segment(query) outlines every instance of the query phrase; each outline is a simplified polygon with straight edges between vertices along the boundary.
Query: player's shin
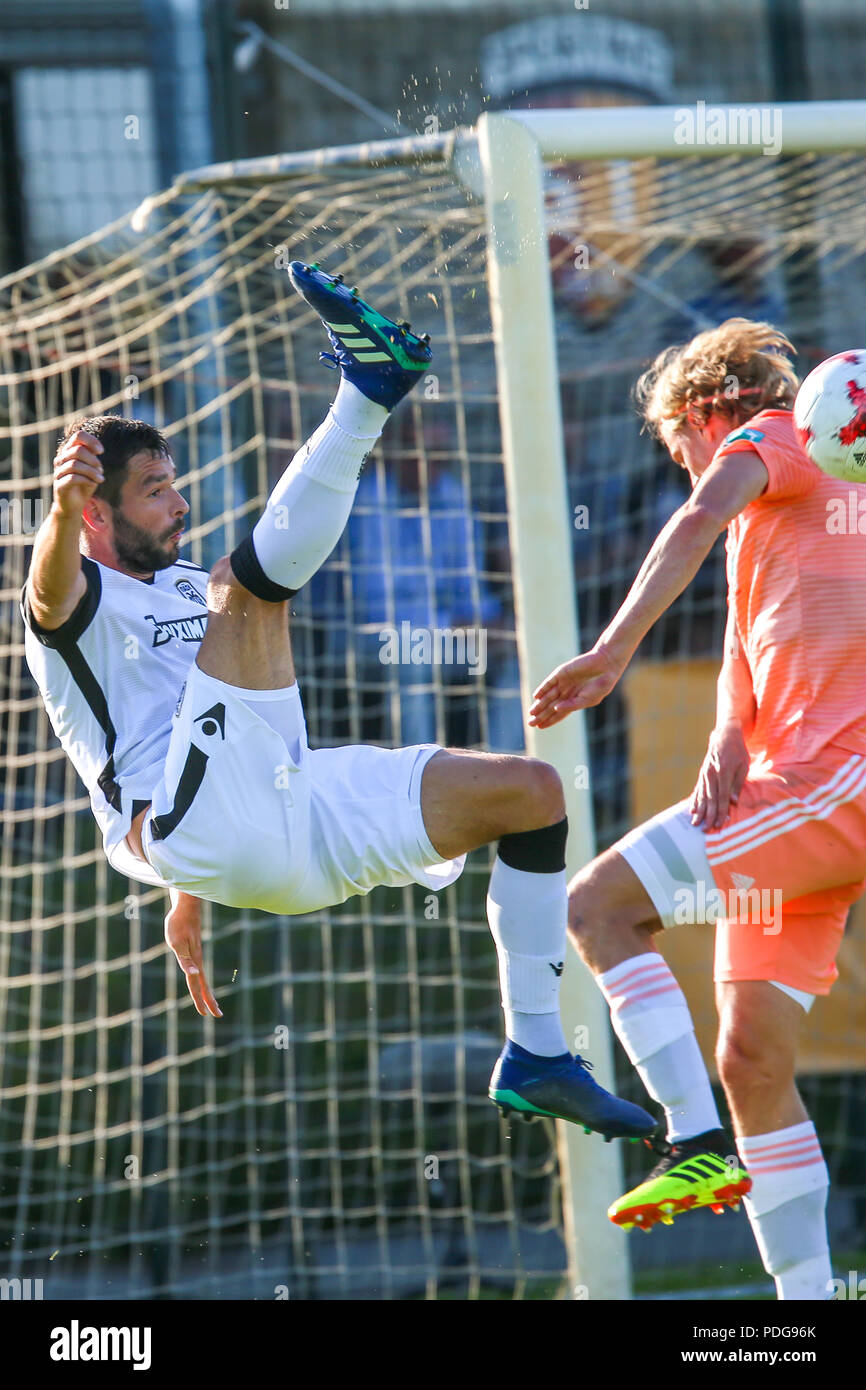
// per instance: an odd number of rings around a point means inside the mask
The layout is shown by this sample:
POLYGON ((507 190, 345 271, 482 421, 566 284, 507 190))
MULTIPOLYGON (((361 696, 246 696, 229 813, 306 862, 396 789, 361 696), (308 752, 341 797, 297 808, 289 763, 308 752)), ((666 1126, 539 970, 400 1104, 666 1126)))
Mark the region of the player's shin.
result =
POLYGON ((297 453, 273 490, 264 512, 250 535, 230 557, 237 579, 259 598, 276 602, 287 599, 311 578, 331 553, 340 538, 350 514, 363 464, 389 416, 385 408, 365 398, 350 382, 343 380, 327 418, 297 453))
POLYGON ((559 1014, 560 981, 566 957, 567 891, 565 867, 566 818, 557 824, 529 832, 502 837, 488 888, 488 918, 499 958, 501 994, 508 1039, 536 1056, 554 1057, 569 1053, 559 1014))
POLYGON ((508 1039, 491 1076, 489 1095, 505 1115, 516 1111, 527 1117, 539 1114, 566 1120, 603 1134, 608 1139, 619 1137, 640 1138, 653 1132, 654 1120, 645 1110, 606 1092, 591 1076, 592 1064, 570 1054, 559 1015, 559 989, 566 958, 567 890, 565 866, 566 818, 553 826, 501 838, 488 892, 488 918, 499 956, 502 999, 508 1039))
POLYGON ((765 1269, 773 1276, 779 1300, 828 1300, 833 1285, 826 1225, 826 1204, 830 1179, 813 1123, 808 1121, 776 1132, 737 1138, 737 1148, 753 1182, 745 1204, 765 1269))
POLYGON ((693 1136, 721 1128, 708 1074, 697 1042, 686 999, 661 954, 650 952, 630 958, 596 977, 610 1007, 613 1028, 651 1096, 664 1107, 669 1141, 693 1136))

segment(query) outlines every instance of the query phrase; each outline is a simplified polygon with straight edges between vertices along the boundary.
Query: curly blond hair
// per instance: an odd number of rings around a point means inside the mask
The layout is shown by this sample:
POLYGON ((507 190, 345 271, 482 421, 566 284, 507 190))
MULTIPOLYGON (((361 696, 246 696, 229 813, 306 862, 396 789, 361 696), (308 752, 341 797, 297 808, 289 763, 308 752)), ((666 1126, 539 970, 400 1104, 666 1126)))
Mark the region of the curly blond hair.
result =
POLYGON ((768 323, 734 316, 713 329, 702 332, 685 345, 664 350, 636 382, 635 400, 647 426, 658 437, 661 420, 679 420, 678 429, 689 421, 703 426, 713 413, 729 418, 733 427, 765 409, 791 409, 798 389, 798 377, 788 356, 796 351, 783 333, 768 323))

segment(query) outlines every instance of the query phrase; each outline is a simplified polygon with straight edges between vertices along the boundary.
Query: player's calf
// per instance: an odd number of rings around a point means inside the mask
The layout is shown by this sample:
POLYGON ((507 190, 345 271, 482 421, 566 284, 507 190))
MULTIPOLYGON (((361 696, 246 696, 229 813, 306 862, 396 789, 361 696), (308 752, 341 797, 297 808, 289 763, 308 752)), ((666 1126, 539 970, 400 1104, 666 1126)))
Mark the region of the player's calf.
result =
POLYGON ((807 1014, 802 1006, 769 981, 723 982, 716 988, 720 1022, 716 1053, 717 1066, 738 1134, 751 1134, 801 1123, 808 1118, 794 1082, 798 1039, 807 1014))
POLYGON ((751 1190, 745 1204, 765 1269, 774 1279, 781 1299, 827 1300, 832 1278, 825 1215, 829 1178, 816 1130, 807 1115, 794 1082, 797 1039, 807 1013, 802 1004, 768 981, 723 982, 718 988, 720 1027, 717 1062, 738 1135, 737 1148, 751 1179, 751 1190))

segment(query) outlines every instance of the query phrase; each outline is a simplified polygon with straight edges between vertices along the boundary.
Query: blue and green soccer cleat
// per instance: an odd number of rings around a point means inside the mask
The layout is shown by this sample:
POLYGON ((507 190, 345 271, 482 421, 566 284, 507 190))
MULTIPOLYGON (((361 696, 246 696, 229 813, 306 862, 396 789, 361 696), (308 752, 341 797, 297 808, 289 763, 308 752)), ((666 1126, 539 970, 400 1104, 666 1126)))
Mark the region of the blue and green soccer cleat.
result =
POLYGON ((514 1112, 527 1119, 537 1115, 561 1119, 582 1125, 587 1133, 594 1130, 603 1134, 607 1141, 617 1137, 636 1139, 647 1136, 657 1128, 656 1121, 641 1107, 613 1096, 596 1083, 590 1074, 591 1064, 580 1057, 567 1054, 551 1058, 536 1056, 508 1040, 491 1075, 489 1095, 505 1116, 514 1112))
POLYGON ((344 284, 342 275, 330 276, 317 265, 294 261, 288 267, 289 277, 295 289, 321 318, 334 351, 320 354, 320 359, 341 370, 344 377, 369 399, 390 411, 415 386, 432 360, 429 338, 413 335, 407 322, 397 323, 384 316, 359 297, 357 288, 349 289, 344 284))

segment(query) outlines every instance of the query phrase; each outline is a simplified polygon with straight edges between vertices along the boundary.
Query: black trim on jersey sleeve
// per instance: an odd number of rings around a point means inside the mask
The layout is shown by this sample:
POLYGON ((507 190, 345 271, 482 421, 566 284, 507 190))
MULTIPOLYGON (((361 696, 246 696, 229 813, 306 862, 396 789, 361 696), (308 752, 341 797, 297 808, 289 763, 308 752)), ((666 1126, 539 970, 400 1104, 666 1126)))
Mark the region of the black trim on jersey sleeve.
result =
POLYGON ((100 601, 102 588, 101 576, 98 565, 88 557, 81 556, 82 568, 87 586, 84 594, 69 618, 56 629, 44 629, 37 621, 32 613, 26 583, 21 592, 20 610, 25 624, 43 646, 60 651, 67 645, 76 643, 95 616, 100 601))
POLYGON ((105 694, 77 643, 97 612, 102 590, 101 577, 98 564, 82 555, 82 567, 87 583, 87 591, 68 620, 55 630, 44 630, 36 621, 30 608, 25 585, 22 595, 21 609, 26 624, 41 643, 56 652, 64 662, 104 735, 107 760, 97 781, 108 803, 118 814, 122 814, 121 790, 115 779, 114 751, 117 739, 116 730, 110 715, 105 694))
POLYGON ((71 641, 67 644, 55 645, 55 649, 66 664, 74 680, 105 736, 106 763, 97 780, 99 786, 109 803, 116 812, 122 815, 121 790, 115 779, 114 751, 117 738, 116 730, 110 715, 105 694, 83 654, 75 641, 71 641))

